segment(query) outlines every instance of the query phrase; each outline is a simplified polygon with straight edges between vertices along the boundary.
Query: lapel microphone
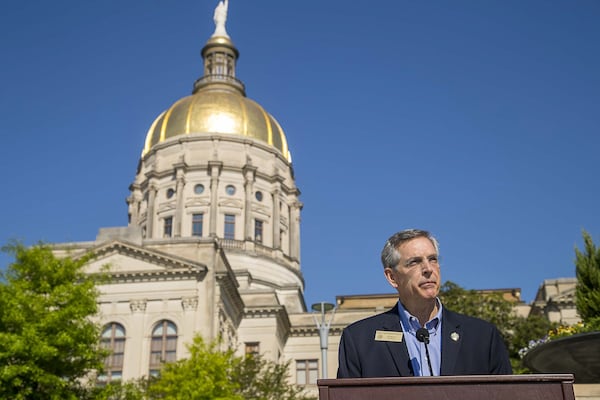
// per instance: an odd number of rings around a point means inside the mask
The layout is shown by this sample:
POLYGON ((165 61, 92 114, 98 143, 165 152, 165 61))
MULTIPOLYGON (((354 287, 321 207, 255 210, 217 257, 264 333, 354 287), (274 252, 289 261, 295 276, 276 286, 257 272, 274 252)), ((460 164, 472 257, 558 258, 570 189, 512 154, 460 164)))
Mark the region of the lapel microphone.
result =
POLYGON ((425 345, 426 356, 430 373, 431 376, 434 376, 431 363, 428 349, 428 345, 430 341, 429 332, 427 329, 422 327, 423 328, 419 328, 416 332, 416 336, 417 340, 424 343, 425 345))

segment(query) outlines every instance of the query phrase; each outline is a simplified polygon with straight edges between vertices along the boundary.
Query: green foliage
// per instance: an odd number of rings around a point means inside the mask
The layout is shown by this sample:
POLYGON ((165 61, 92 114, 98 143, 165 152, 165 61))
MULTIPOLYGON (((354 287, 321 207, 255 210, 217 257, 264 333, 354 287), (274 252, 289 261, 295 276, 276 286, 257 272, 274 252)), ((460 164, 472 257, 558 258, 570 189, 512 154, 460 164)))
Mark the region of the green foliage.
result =
POLYGON ((149 399, 188 400, 240 400, 244 398, 238 394, 239 385, 230 378, 238 362, 234 355, 233 350, 218 351, 218 342, 206 343, 198 336, 188 348, 191 357, 172 363, 164 364, 159 376, 150 382, 148 390, 149 399))
POLYGON ((105 386, 96 388, 92 392, 90 396, 90 400, 146 400, 147 398, 145 394, 147 390, 148 382, 145 378, 140 380, 127 382, 117 381, 112 382, 105 386))
POLYGON ((521 365, 521 357, 518 351, 527 346, 530 341, 545 336, 553 326, 548 320, 540 316, 531 316, 527 318, 517 316, 513 309, 514 304, 506 300, 498 293, 480 293, 474 290, 467 290, 448 280, 441 288, 440 297, 445 307, 454 311, 486 320, 494 324, 499 330, 502 335, 510 357, 514 373, 524 373, 528 371, 521 365))
POLYGON ((577 282, 575 294, 577 310, 583 321, 572 325, 560 325, 555 323, 551 324, 542 317, 531 317, 527 320, 538 318, 539 322, 532 322, 522 328, 517 324, 515 331, 515 346, 522 346, 519 352, 520 357, 524 357, 526 353, 540 344, 563 337, 600 330, 600 249, 596 248, 591 237, 587 232, 583 231, 584 248, 583 252, 575 248, 576 257, 575 261, 577 282), (525 343, 525 337, 537 336, 537 340, 532 339, 525 343))
POLYGON ((80 380, 91 370, 101 368, 104 354, 99 347, 99 328, 88 318, 97 312, 95 279, 84 274, 82 268, 90 258, 86 257, 76 260, 69 258, 59 259, 54 256, 49 246, 42 244, 28 248, 16 242, 4 247, 3 251, 13 254, 15 259, 0 276, 0 398, 20 400, 37 399, 79 399, 85 392, 80 380))
POLYGON ((506 300, 498 293, 481 293, 474 290, 467 290, 448 280, 442 287, 440 293, 440 297, 444 306, 451 310, 486 320, 494 324, 500 331, 508 347, 512 330, 516 322, 517 317, 513 311, 513 303, 506 300))
POLYGON ((288 383, 288 364, 281 365, 263 359, 259 356, 251 356, 241 357, 235 356, 233 349, 220 350, 220 341, 214 341, 207 344, 199 335, 188 348, 190 352, 190 358, 171 363, 165 364, 161 370, 159 376, 149 381, 147 393, 149 400, 159 399, 178 400, 244 400, 311 400, 312 398, 304 396, 300 387, 288 383))
POLYGON ((557 324, 551 322, 546 318, 540 315, 530 315, 526 318, 522 317, 518 317, 514 326, 511 339, 507 347, 509 352, 514 374, 532 373, 522 364, 522 351, 530 346, 532 342, 536 342, 540 338, 546 337, 551 330, 557 327, 557 324))
POLYGON ((600 330, 600 250, 594 244, 590 235, 584 231, 583 236, 585 249, 582 253, 579 249, 575 248, 576 258, 575 262, 577 282, 576 291, 576 305, 578 312, 586 326, 594 330, 600 330))
POLYGON ((279 364, 265 360, 259 356, 247 356, 239 363, 234 376, 234 380, 240 384, 240 393, 244 399, 267 400, 308 400, 312 398, 305 395, 302 387, 288 383, 290 362, 283 364, 279 364))

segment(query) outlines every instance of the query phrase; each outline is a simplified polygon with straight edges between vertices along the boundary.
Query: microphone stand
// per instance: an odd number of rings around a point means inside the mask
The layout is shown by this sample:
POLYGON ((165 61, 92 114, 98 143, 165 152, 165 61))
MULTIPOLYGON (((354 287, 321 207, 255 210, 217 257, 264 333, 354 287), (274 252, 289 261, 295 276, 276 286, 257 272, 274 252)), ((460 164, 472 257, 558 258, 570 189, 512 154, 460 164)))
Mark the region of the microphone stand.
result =
POLYGON ((425 345, 426 356, 430 373, 431 376, 434 376, 430 358, 428 348, 429 340, 430 342, 429 335, 429 331, 425 328, 419 328, 416 332, 416 336, 417 340, 424 343, 425 345))

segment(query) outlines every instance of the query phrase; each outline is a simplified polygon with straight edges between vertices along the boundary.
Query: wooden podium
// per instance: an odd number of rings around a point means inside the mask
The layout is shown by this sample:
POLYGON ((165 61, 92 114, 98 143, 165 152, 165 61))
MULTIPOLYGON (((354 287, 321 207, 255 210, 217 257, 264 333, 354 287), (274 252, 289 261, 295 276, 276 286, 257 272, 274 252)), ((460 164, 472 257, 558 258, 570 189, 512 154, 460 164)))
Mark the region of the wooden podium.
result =
POLYGON ((530 375, 482 375, 460 376, 407 377, 341 379, 318 379, 319 400, 575 400, 573 388, 574 375, 570 374, 532 374, 530 375))

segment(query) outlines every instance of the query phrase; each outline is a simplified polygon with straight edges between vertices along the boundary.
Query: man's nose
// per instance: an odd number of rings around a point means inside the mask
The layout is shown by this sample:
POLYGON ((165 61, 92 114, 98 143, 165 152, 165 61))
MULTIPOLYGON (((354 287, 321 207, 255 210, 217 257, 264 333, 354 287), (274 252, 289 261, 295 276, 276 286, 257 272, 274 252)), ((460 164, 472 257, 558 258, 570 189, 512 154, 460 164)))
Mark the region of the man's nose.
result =
POLYGON ((433 266, 432 262, 426 259, 424 259, 421 266, 423 273, 431 273, 433 270, 433 266))

